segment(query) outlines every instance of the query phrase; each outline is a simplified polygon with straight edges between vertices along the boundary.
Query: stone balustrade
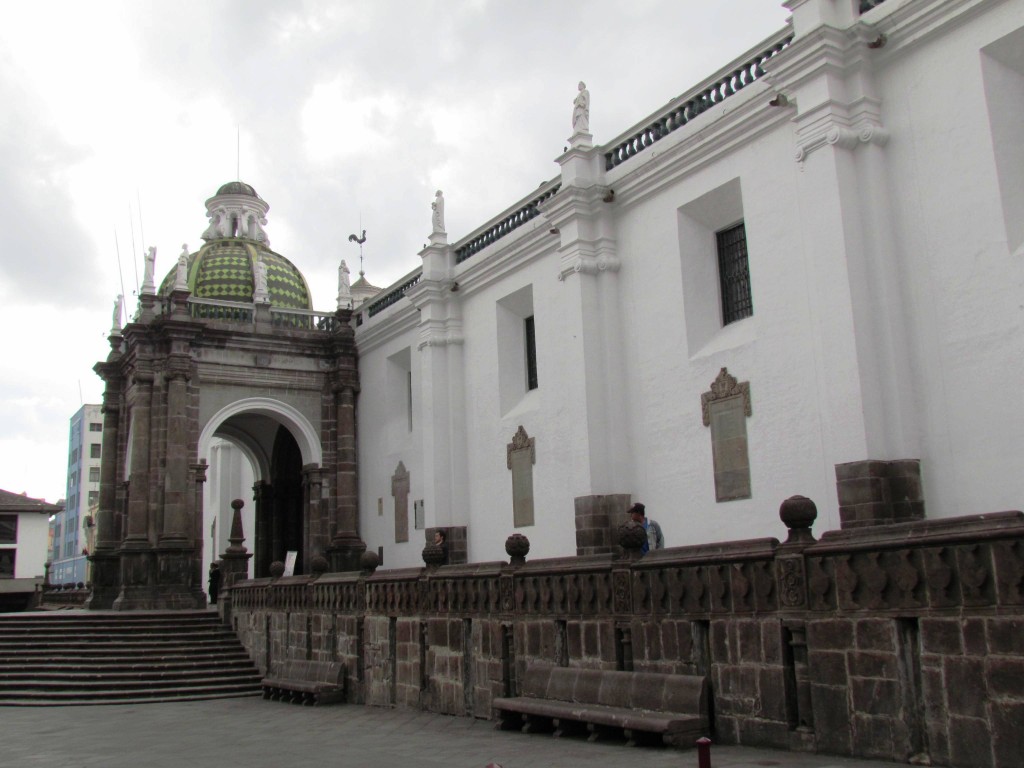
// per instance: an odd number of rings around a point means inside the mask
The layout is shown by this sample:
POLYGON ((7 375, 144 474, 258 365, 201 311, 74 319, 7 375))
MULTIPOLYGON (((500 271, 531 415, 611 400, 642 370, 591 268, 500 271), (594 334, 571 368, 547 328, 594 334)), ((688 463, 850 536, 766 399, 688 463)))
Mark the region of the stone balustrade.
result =
POLYGON ((1011 765, 1020 730, 1012 724, 1024 708, 1024 690, 1007 682, 1024 676, 1024 517, 1015 512, 831 531, 816 540, 810 533, 814 504, 801 497, 782 510, 791 534, 783 543, 774 538, 665 549, 644 556, 602 555, 250 580, 232 587, 233 625, 262 668, 288 657, 346 663, 351 702, 418 707, 451 714, 489 717, 492 698, 514 695, 528 663, 539 662, 573 667, 707 675, 713 693, 715 741, 818 751, 901 761, 924 755, 935 765, 1011 765), (977 753, 986 757, 978 763, 963 762, 977 753))
POLYGON ((610 170, 635 156, 658 141, 762 77, 764 73, 763 65, 788 46, 793 38, 788 28, 774 40, 769 40, 754 56, 741 58, 686 94, 674 100, 667 109, 651 120, 645 122, 639 130, 634 129, 623 139, 614 140, 604 152, 606 170, 610 170))

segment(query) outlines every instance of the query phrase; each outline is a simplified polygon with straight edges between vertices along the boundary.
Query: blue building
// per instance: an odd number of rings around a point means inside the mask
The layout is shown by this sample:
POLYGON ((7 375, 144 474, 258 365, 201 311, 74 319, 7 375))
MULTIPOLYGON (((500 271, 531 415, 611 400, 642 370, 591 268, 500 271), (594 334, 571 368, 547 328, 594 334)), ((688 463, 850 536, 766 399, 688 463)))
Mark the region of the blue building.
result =
POLYGON ((95 510, 98 505, 102 433, 101 405, 85 404, 70 419, 68 469, 64 511, 55 514, 50 521, 51 532, 50 563, 50 584, 90 581, 87 556, 91 543, 90 537, 94 528, 95 510))

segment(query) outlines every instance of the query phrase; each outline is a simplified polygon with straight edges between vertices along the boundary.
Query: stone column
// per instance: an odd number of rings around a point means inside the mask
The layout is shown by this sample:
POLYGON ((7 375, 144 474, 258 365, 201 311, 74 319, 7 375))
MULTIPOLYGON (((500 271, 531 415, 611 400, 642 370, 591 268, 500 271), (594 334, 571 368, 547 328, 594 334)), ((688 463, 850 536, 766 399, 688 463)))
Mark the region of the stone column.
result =
POLYGON ((112 607, 116 610, 153 609, 154 557, 152 543, 148 537, 150 497, 150 465, 151 421, 154 375, 150 369, 141 367, 134 372, 134 381, 129 394, 132 435, 126 533, 120 552, 121 592, 112 607))
MULTIPOLYGON (((205 539, 203 498, 208 466, 204 458, 200 463, 189 465, 190 486, 193 492, 190 509, 192 521, 192 573, 191 582, 193 595, 198 607, 206 607, 205 576, 202 571, 203 558, 202 553, 205 539)), ((215 557, 215 550, 210 554, 215 557)))
MULTIPOLYGON (((626 496, 633 476, 632 455, 627 451, 629 427, 625 419, 625 371, 618 305, 620 264, 614 226, 614 193, 606 187, 599 148, 592 146, 588 134, 575 134, 568 150, 556 160, 561 166, 562 187, 557 194, 543 205, 542 212, 559 238, 560 269, 558 277, 564 286, 559 290, 559 300, 563 310, 558 327, 544 330, 562 337, 557 346, 567 352, 561 369, 580 373, 551 380, 559 372, 550 372, 546 381, 560 388, 574 415, 568 421, 575 429, 563 439, 585 458, 573 464, 573 474, 565 479, 573 492, 578 522, 593 522, 593 516, 612 513, 612 524, 623 521, 625 510, 608 510, 609 501, 626 496)), ((579 543, 582 551, 609 551, 610 542, 588 530, 579 543)))
POLYGON ((304 518, 306 522, 305 538, 306 566, 310 563, 313 556, 322 555, 327 551, 330 544, 329 522, 325 513, 325 505, 322 498, 323 486, 323 470, 314 464, 310 464, 303 467, 302 471, 304 518))
POLYGON ((255 507, 255 553, 254 576, 259 577, 267 576, 272 559, 272 540, 271 521, 274 513, 273 494, 271 485, 264 481, 257 481, 253 486, 255 507))
POLYGON ((121 335, 111 336, 112 354, 107 363, 96 365, 96 371, 105 381, 102 410, 103 416, 102 450, 99 507, 97 514, 96 542, 89 558, 92 565, 92 592, 85 606, 90 609, 110 609, 119 592, 119 559, 116 551, 119 541, 115 517, 117 506, 117 478, 120 465, 119 446, 120 412, 122 404, 121 389, 123 382, 118 369, 119 350, 121 335))
POLYGON ((910 459, 920 454, 918 420, 901 284, 899 242, 895 236, 886 150, 889 135, 882 121, 884 110, 873 72, 880 34, 859 20, 853 3, 830 0, 789 0, 783 4, 793 12, 794 41, 767 65, 771 83, 796 110, 793 117, 798 204, 802 214, 801 236, 807 253, 814 254, 807 276, 813 324, 817 327, 814 366, 820 387, 824 432, 830 436, 824 462, 835 465, 868 460, 910 459))
POLYGON ((464 338, 460 296, 453 281, 454 256, 444 231, 430 234, 428 246, 420 253, 423 263, 422 278, 406 294, 419 312, 420 405, 419 428, 422 438, 424 500, 436 526, 451 530, 465 529, 468 523, 467 472, 467 451, 465 417, 465 368, 463 350, 464 338))
POLYGON ((336 393, 337 442, 336 473, 336 499, 334 529, 329 555, 332 571, 354 571, 360 569, 360 558, 367 545, 359 538, 357 456, 355 436, 355 390, 350 386, 342 385, 336 393))

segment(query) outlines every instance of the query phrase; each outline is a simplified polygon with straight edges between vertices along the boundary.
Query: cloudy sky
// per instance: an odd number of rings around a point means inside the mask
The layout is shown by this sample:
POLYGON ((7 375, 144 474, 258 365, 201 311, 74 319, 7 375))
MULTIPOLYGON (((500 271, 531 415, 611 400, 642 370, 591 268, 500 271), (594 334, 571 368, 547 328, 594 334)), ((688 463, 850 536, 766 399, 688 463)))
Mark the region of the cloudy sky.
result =
POLYGON ((103 386, 91 367, 106 356, 115 296, 123 291, 133 312, 145 246, 158 247, 157 276, 169 272, 184 242, 196 250, 206 223, 204 202, 223 183, 241 176, 271 205, 267 230, 272 246, 304 271, 318 309, 333 309, 339 259, 358 269, 358 250, 346 237, 365 227, 367 279, 384 287, 419 266, 418 254, 430 231, 430 204, 435 189, 444 189, 449 240, 456 241, 557 173, 556 158, 571 132, 571 103, 581 78, 591 91, 591 132, 601 145, 784 26, 788 14, 778 0, 168 0, 50 0, 45 3, 5 3, 0 38, 0 297, 3 349, 0 382, 0 488, 53 501, 64 497, 69 419, 82 403, 100 403, 103 386))

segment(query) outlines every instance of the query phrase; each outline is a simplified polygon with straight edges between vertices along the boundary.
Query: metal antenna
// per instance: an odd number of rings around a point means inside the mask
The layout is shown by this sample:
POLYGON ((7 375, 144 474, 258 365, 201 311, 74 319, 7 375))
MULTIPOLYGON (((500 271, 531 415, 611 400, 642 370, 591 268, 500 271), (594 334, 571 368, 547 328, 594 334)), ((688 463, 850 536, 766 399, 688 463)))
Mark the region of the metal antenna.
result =
MULTIPOLYGON (((138 187, 137 190, 137 206, 140 229, 140 238, 145 249, 146 243, 144 235, 142 211, 141 206, 141 197, 138 187)), ((139 290, 139 286, 137 264, 137 259, 133 252, 133 264, 135 272, 136 292, 137 294, 139 290)))
MULTIPOLYGON (((123 274, 121 264, 118 239, 115 225, 114 229, 115 247, 117 256, 119 275, 121 287, 121 293, 123 297, 125 293, 123 283, 123 274)), ((120 317, 118 319, 120 322, 120 317)))

